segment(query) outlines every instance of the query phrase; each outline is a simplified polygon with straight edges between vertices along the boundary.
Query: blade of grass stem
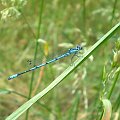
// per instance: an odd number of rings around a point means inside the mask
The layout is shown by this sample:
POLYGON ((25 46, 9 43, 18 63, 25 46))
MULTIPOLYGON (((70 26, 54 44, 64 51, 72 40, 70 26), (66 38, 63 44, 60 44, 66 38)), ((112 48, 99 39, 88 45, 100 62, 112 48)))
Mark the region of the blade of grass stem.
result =
POLYGON ((111 22, 111 26, 112 25, 115 13, 116 6, 117 4, 117 0, 114 0, 114 4, 112 12, 111 22))
POLYGON ((104 109, 103 116, 102 115, 102 120, 110 120, 112 112, 112 106, 110 100, 107 99, 103 99, 102 101, 104 109))
MULTIPOLYGON (((34 59, 34 63, 33 63, 35 66, 35 61, 37 57, 38 49, 38 40, 40 36, 40 32, 41 28, 40 30, 41 26, 42 20, 43 6, 44 0, 43 0, 39 2, 40 4, 39 3, 40 7, 39 6, 40 9, 39 14, 39 18, 37 32, 37 36, 35 50, 34 59)), ((28 100, 31 98, 33 85, 34 74, 34 70, 32 73, 32 75, 29 89, 29 93, 28 100)), ((29 110, 29 108, 26 113, 26 120, 28 120, 29 110)))
POLYGON ((83 32, 86 37, 86 0, 83 0, 83 32))
POLYGON ((120 67, 116 73, 114 80, 109 93, 107 98, 110 99, 111 96, 115 86, 119 77, 120 71, 120 67))
POLYGON ((70 109, 68 120, 77 120, 77 117, 79 109, 80 97, 80 91, 77 91, 76 94, 74 102, 73 100, 71 111, 70 109))
MULTIPOLYGON (((108 94, 107 99, 110 99, 115 86, 119 77, 120 71, 120 69, 118 69, 118 71, 116 73, 115 77, 113 81, 113 83, 108 94)), ((102 110, 100 117, 100 119, 98 120, 101 120, 103 116, 104 111, 102 110)))

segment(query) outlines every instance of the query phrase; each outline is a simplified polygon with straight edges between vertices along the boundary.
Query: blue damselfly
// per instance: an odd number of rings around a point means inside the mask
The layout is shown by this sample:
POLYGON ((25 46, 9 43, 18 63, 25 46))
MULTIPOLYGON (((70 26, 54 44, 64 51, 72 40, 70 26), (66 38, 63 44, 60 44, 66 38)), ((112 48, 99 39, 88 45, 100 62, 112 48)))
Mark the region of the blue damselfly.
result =
POLYGON ((82 50, 82 47, 80 46, 76 46, 76 48, 72 48, 70 49, 65 53, 53 59, 51 59, 51 60, 41 64, 33 67, 29 69, 19 73, 12 75, 8 77, 8 80, 10 80, 19 76, 23 74, 28 72, 33 71, 41 67, 54 62, 60 59, 68 56, 72 54, 74 54, 74 56, 78 54, 77 53, 81 50, 82 50))

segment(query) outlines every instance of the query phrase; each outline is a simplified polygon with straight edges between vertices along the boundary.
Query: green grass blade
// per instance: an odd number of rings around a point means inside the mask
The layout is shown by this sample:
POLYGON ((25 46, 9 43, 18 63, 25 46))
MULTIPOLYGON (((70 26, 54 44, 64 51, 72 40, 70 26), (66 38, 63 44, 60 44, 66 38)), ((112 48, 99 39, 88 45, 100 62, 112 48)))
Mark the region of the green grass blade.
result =
POLYGON ((112 12, 111 23, 112 25, 113 21, 115 15, 115 12, 118 0, 114 0, 114 4, 112 12))
POLYGON ((77 120, 77 118, 79 110, 80 96, 80 91, 77 91, 75 98, 76 99, 72 102, 72 106, 70 112, 67 114, 69 115, 68 120, 77 120))
POLYGON ((6 89, 0 89, 0 95, 9 94, 11 93, 11 91, 6 89))
POLYGON ((29 108, 38 100, 41 98, 51 90, 57 85, 72 72, 77 67, 85 61, 95 50, 99 47, 107 40, 119 29, 120 23, 120 22, 116 25, 109 31, 98 41, 89 49, 84 53, 82 58, 81 59, 77 59, 74 64, 73 66, 70 66, 59 76, 47 87, 42 91, 36 95, 20 107, 14 112, 9 116, 5 119, 8 120, 15 120, 29 108))
MULTIPOLYGON (((37 56, 38 50, 38 40, 40 37, 41 25, 42 21, 43 7, 44 0, 40 1, 39 0, 40 5, 39 18, 38 26, 37 33, 36 43, 34 57, 34 64, 35 66, 35 61, 37 56)), ((32 94, 33 83, 34 79, 34 75, 35 71, 32 72, 31 80, 29 88, 29 91, 28 100, 31 98, 32 94)), ((28 120, 29 110, 29 108, 26 113, 26 119, 24 120, 28 120)))

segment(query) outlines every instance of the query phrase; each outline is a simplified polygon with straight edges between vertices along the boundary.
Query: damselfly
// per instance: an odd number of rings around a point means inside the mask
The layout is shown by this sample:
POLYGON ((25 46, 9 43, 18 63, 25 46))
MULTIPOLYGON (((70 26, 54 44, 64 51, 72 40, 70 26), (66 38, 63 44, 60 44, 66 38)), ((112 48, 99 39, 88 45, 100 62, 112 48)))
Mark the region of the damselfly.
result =
POLYGON ((33 67, 29 69, 19 73, 12 75, 8 77, 8 80, 10 80, 19 76, 23 74, 28 72, 33 71, 41 67, 54 62, 60 59, 68 56, 72 54, 77 55, 77 54, 81 49, 82 51, 82 47, 80 46, 76 46, 76 48, 72 48, 70 49, 65 53, 47 62, 41 64, 33 67))

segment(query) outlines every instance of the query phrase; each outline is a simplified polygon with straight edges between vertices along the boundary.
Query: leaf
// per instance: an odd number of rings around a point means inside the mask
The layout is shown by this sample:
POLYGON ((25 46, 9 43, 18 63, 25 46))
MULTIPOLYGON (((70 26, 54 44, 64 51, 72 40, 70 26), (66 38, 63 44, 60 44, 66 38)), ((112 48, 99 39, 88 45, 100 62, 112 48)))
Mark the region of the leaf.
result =
POLYGON ((103 112, 102 120, 110 120, 112 112, 112 106, 110 100, 106 99, 103 99, 102 101, 104 109, 104 114, 103 112))
POLYGON ((80 91, 77 91, 75 98, 75 100, 73 101, 71 109, 68 115, 69 115, 69 116, 68 120, 77 120, 78 113, 79 109, 80 97, 80 91))
POLYGON ((12 92, 10 90, 0 89, 0 95, 3 94, 10 94, 12 92))

